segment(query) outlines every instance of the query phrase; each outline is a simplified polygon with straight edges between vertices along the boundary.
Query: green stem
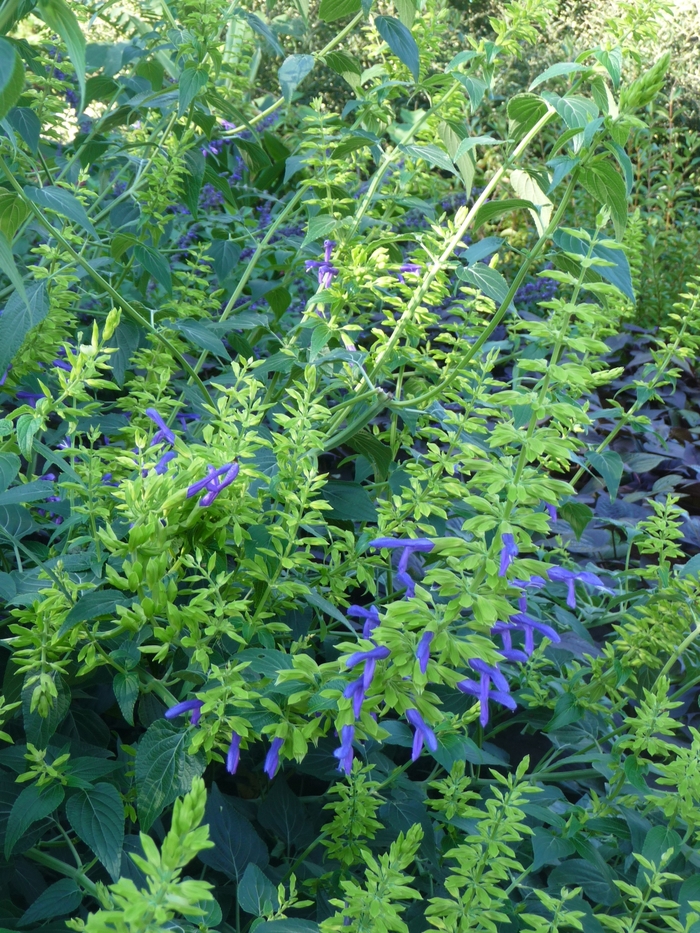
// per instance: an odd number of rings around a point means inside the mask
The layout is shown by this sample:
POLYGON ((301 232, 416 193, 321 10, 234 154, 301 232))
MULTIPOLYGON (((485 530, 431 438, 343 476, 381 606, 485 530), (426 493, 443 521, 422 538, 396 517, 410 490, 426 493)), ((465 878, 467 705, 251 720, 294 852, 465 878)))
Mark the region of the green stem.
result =
POLYGON ((36 848, 31 848, 23 853, 27 857, 40 864, 57 872, 73 880, 85 890, 89 894, 96 898, 98 897, 98 891, 97 887, 85 874, 81 869, 74 868, 36 848))

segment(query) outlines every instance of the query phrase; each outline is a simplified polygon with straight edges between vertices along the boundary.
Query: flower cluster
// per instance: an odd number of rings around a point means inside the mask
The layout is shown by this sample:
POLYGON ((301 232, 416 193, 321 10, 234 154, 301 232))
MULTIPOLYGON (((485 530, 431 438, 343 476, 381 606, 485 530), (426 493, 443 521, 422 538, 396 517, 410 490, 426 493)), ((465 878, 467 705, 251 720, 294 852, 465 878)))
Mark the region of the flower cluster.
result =
MULTIPOLYGON (((158 430, 151 441, 150 447, 152 447, 158 444, 164 444, 175 445, 176 438, 173 432, 155 408, 147 408, 145 414, 156 424, 158 430)), ((156 474, 161 475, 167 472, 169 462, 177 456, 176 452, 170 449, 165 451, 160 458, 155 468, 156 474)))
POLYGON ((324 240, 324 261, 306 260, 305 267, 307 272, 316 269, 318 274, 318 283, 324 289, 329 287, 336 275, 338 275, 338 270, 331 262, 332 251, 335 246, 335 242, 330 240, 324 240))
POLYGON ((200 506, 206 507, 212 504, 223 490, 233 483, 239 472, 239 464, 235 461, 217 469, 210 465, 206 476, 188 487, 186 497, 190 498, 205 490, 206 491, 199 501, 200 506))

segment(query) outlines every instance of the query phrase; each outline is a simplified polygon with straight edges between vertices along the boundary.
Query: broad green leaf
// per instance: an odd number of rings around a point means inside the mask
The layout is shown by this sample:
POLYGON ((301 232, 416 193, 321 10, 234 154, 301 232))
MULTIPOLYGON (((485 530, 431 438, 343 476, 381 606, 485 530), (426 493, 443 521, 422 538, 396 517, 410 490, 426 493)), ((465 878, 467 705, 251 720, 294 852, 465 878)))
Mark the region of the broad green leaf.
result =
POLYGON ((484 81, 471 75, 463 75, 455 72, 454 76, 465 88, 469 97, 470 102, 473 112, 479 107, 488 88, 488 84, 484 81))
POLYGON ((34 823, 45 818, 55 811, 64 799, 64 790, 60 784, 53 783, 39 788, 35 783, 24 788, 15 801, 8 817, 4 850, 6 860, 8 860, 19 840, 34 823))
POLYGON ((287 918, 264 922, 255 927, 255 933, 319 933, 319 926, 315 922, 296 918, 287 918))
POLYGON ((33 154, 37 154, 38 147, 41 129, 41 123, 38 117, 34 111, 27 107, 15 107, 10 110, 7 116, 8 121, 15 130, 23 139, 33 154))
POLYGON ((438 748, 435 752, 431 752, 432 757, 446 770, 450 771, 454 763, 458 761, 468 761, 473 764, 480 765, 490 765, 503 766, 503 760, 494 756, 484 749, 477 746, 475 742, 468 737, 454 733, 438 734, 438 748))
POLYGON ((241 249, 240 245, 232 240, 213 240, 208 249, 208 253, 212 258, 215 273, 220 284, 222 284, 231 274, 234 270, 237 264, 241 253, 241 249))
POLYGON ((165 807, 174 801, 177 796, 187 793, 190 789, 193 778, 203 774, 205 763, 199 756, 189 755, 185 749, 188 743, 185 725, 177 725, 160 718, 152 723, 138 745, 135 766, 135 774, 137 793, 137 806, 142 831, 146 832, 165 807))
POLYGON ((44 921, 74 913, 81 904, 83 897, 83 893, 74 880, 69 878, 64 878, 51 885, 42 892, 17 922, 20 927, 30 926, 44 921))
POLYGON ((504 241, 502 237, 487 237, 472 243, 462 255, 462 259, 470 266, 491 256, 499 250, 504 241))
POLYGON ((11 504, 16 504, 44 500, 53 493, 54 488, 53 483, 37 480, 15 486, 3 492, 0 492, 0 504, 4 505, 11 504))
POLYGON ((19 457, 16 454, 8 452, 4 452, 0 454, 0 491, 4 492, 7 489, 18 474, 21 462, 19 457))
POLYGON ((39 0, 37 8, 46 24, 63 39, 71 61, 74 67, 81 94, 81 112, 84 106, 86 83, 85 75, 86 67, 86 44, 82 29, 74 13, 64 0, 39 0))
POLYGON ((620 899, 617 891, 608 881, 598 867, 582 859, 569 859, 553 869, 548 878, 548 883, 551 889, 558 891, 563 887, 571 888, 580 886, 593 903, 608 906, 615 904, 620 899))
POLYGON ((14 45, 4 39, 0 38, 0 120, 6 116, 22 93, 25 77, 24 67, 21 59, 14 45))
POLYGON ((501 145, 503 141, 490 136, 483 136, 466 137, 461 140, 457 148, 454 159, 456 161, 468 153, 474 148, 479 145, 501 145))
POLYGON ((15 263, 11 245, 4 233, 0 232, 0 269, 7 277, 16 290, 15 293, 22 301, 28 310, 28 298, 23 279, 15 263))
POLYGON ((251 824, 237 809, 232 799, 222 794, 214 783, 207 799, 204 822, 209 824, 209 836, 215 847, 199 852, 199 859, 206 865, 222 872, 239 883, 248 865, 252 863, 261 868, 265 867, 269 860, 266 846, 251 824))
POLYGON ((71 826, 80 839, 92 850, 107 870, 114 881, 118 880, 120 874, 121 856, 124 837, 124 808, 120 794, 113 785, 106 783, 98 783, 87 792, 79 789, 66 803, 66 815, 71 826))
POLYGON ((661 866, 661 857, 668 849, 673 850, 674 854, 679 852, 682 845, 681 839, 676 831, 666 826, 660 825, 652 828, 646 836, 642 850, 642 856, 658 866, 661 866))
POLYGON ((334 158, 338 159, 342 159, 351 152, 362 148, 366 148, 376 144, 377 141, 376 136, 373 140, 369 135, 365 136, 355 135, 349 135, 342 138, 333 151, 334 158))
POLYGON ((42 431, 42 423, 41 419, 31 414, 23 414, 17 419, 16 426, 16 431, 17 441, 20 452, 26 459, 30 459, 33 446, 34 437, 42 431))
POLYGON ((608 51, 598 49, 594 53, 595 57, 603 66, 607 71, 612 81, 614 87, 617 91, 619 87, 622 69, 622 53, 620 48, 616 48, 608 51))
POLYGON ((284 50, 269 26, 265 23, 255 14, 237 8, 236 15, 240 16, 246 20, 253 31, 262 36, 267 42, 275 54, 282 57, 285 55, 284 50))
POLYGON ((29 209, 19 195, 14 192, 4 191, 0 191, 0 231, 10 243, 14 235, 19 227, 24 221, 29 213, 29 209))
POLYGON ((547 112, 548 108, 547 104, 539 95, 524 93, 511 98, 507 106, 507 111, 509 123, 508 135, 511 142, 516 143, 532 129, 547 112))
POLYGON ((614 142, 610 142, 608 146, 615 156, 623 172, 625 179, 627 198, 631 194, 634 184, 634 172, 630 158, 622 147, 614 142))
POLYGON ((395 4, 399 19, 405 27, 410 30, 415 19, 416 12, 416 5, 414 0, 395 0, 395 4))
POLYGON ((7 505, 5 506, 0 506, 0 528, 5 535, 18 540, 32 533, 36 528, 36 524, 33 520, 29 511, 21 505, 7 505))
POLYGON ((584 128, 598 116, 599 108, 593 100, 575 95, 560 97, 554 94, 543 93, 542 97, 551 104, 562 118, 569 129, 584 128))
POLYGON ((570 840, 562 838, 542 827, 536 827, 531 838, 533 850, 533 862, 529 870, 536 873, 545 865, 557 865, 576 850, 570 840))
POLYGON ((614 451, 607 450, 601 453, 590 451, 587 456, 588 462, 603 478, 610 497, 611 503, 616 497, 622 475, 624 470, 624 464, 619 454, 614 451))
POLYGON ((179 84, 179 94, 178 117, 186 113, 192 102, 208 83, 208 74, 206 69, 200 67, 184 68, 180 77, 179 84))
MULTIPOLYGON (((679 918, 685 929, 686 920, 688 915, 691 911, 697 913, 699 912, 691 907, 691 902, 700 902, 700 874, 695 873, 684 880, 676 897, 680 906, 679 913, 679 918)), ((696 922, 691 929, 696 930, 698 926, 696 922)))
POLYGON ((465 186, 467 197, 470 194, 475 173, 475 160, 472 152, 458 157, 459 146, 467 134, 466 128, 455 122, 445 121, 438 126, 438 132, 445 146, 450 157, 458 169, 465 186))
POLYGON ((524 171, 516 169, 511 172, 510 183, 516 195, 521 199, 530 201, 536 207, 529 210, 535 224, 538 235, 542 236, 550 221, 553 208, 553 204, 532 176, 524 171))
POLYGON ((374 24, 380 36, 389 46, 391 50, 410 71, 415 81, 419 81, 420 61, 418 47, 410 31, 400 20, 390 16, 375 16, 374 24))
POLYGON ((172 274, 167 260, 154 248, 145 244, 139 244, 134 246, 134 257, 168 293, 172 293, 172 274))
POLYGON ((340 18, 356 14, 361 9, 361 4, 360 0, 321 0, 321 2, 318 13, 320 19, 324 22, 328 23, 336 20, 340 18))
POLYGON ((24 194, 28 199, 39 206, 52 211, 70 220, 89 232, 97 239, 98 235, 88 216, 81 202, 73 195, 61 188, 54 186, 48 186, 44 188, 36 188, 28 185, 24 190, 24 194))
POLYGON ((610 209, 617 240, 622 241, 627 221, 627 199, 625 182, 609 161, 599 161, 583 169, 580 176, 581 182, 593 197, 610 209))
POLYGON ((458 277, 474 286, 495 302, 497 307, 503 302, 507 295, 509 288, 508 284, 502 275, 496 270, 482 263, 478 263, 469 267, 460 267, 457 271, 458 277))
POLYGON ((70 707, 71 693, 62 677, 57 676, 54 681, 57 695, 54 699, 47 716, 42 718, 36 710, 31 711, 31 703, 34 687, 30 685, 22 689, 21 695, 23 722, 27 741, 41 749, 46 748, 56 731, 67 715, 70 707))
POLYGON ((422 159, 432 166, 436 167, 453 174, 458 174, 448 154, 435 145, 420 145, 406 144, 399 147, 405 154, 415 159, 422 159))
POLYGON ((303 241, 302 246, 328 238, 335 228, 337 224, 337 220, 332 216, 325 214, 318 214, 309 220, 307 231, 303 241))
POLYGON ((558 77, 576 72, 586 71, 589 70, 586 66, 576 63, 559 63, 551 66, 535 78, 528 89, 530 91, 551 78, 558 77))
POLYGON ((362 67, 358 61, 346 52, 342 51, 334 51, 329 53, 325 57, 325 62, 334 72, 338 74, 354 89, 360 86, 360 77, 362 73, 362 67))
POLYGON ((126 597, 121 591, 110 589, 102 589, 89 592, 79 598, 70 610, 63 622, 59 631, 60 638, 79 623, 96 619, 103 616, 114 616, 117 606, 127 606, 133 601, 126 597))
POLYGON ((212 353, 222 359, 228 359, 229 355, 221 339, 214 330, 214 324, 208 324, 204 321, 200 321, 192 319, 173 321, 163 321, 164 324, 177 330, 193 344, 198 347, 212 353))
POLYGON ((392 459, 392 450, 370 431, 365 428, 355 434, 347 443, 350 448, 367 458, 373 465, 375 474, 380 481, 386 480, 392 459))
POLYGON ((485 223, 489 223, 501 215, 525 208, 529 210, 533 210, 533 204, 529 201, 519 198, 517 199, 506 199, 484 203, 478 210, 474 216, 472 227, 475 232, 485 223))
MULTIPOLYGON (((237 896, 240 906, 246 913, 259 917, 272 909, 277 910, 278 902, 276 886, 268 879, 257 865, 251 862, 246 868, 237 889, 237 896)), ((266 811, 263 807, 261 812, 266 811)))
MULTIPOLYGON (((624 250, 607 247, 596 243, 591 251, 591 256, 602 259, 612 264, 605 266, 596 266, 586 271, 590 277, 601 277, 612 284, 634 304, 635 298, 629 264, 624 250)), ((583 241, 562 230, 557 230, 552 237, 556 246, 565 251, 583 257, 587 256, 590 248, 589 243, 583 241)))
POLYGON ((287 57, 278 70, 278 76, 280 84, 285 99, 289 104, 296 89, 314 68, 315 60, 312 55, 304 54, 296 54, 287 57))
POLYGON ((127 671, 123 673, 119 672, 114 677, 112 685, 114 693, 124 718, 129 725, 134 725, 134 707, 139 694, 139 679, 137 674, 132 671, 127 671))
POLYGON ((288 851, 295 849, 299 851, 304 849, 314 838, 313 824, 304 805, 288 786, 284 779, 278 778, 265 798, 266 806, 258 811, 258 820, 263 827, 282 841, 288 851))
POLYGON ((572 502, 568 502, 560 506, 558 510, 559 516, 570 525, 576 536, 577 540, 580 540, 583 533, 590 522, 593 518, 593 511, 586 505, 582 503, 572 502))
POLYGON ((46 283, 42 281, 28 286, 26 293, 27 299, 26 304, 16 292, 11 295, 0 317, 0 374, 5 372, 30 331, 44 320, 48 312, 49 308, 46 283))
POLYGON ((354 521, 376 522, 378 517, 376 509, 365 487, 357 483, 336 481, 330 481, 322 488, 322 496, 333 507, 331 512, 327 513, 330 518, 354 521))

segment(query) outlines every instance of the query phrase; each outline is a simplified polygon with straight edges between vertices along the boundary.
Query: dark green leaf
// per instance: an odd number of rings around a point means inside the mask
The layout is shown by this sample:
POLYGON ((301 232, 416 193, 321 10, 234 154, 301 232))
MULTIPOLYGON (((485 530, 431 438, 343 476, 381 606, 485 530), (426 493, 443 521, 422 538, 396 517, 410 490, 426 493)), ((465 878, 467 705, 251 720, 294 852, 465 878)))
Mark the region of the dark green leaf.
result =
MULTIPOLYGON (((678 902, 680 906, 679 913, 679 919, 685 928, 687 917, 691 911, 697 913, 690 905, 690 902, 700 902, 700 874, 696 873, 685 879, 682 884, 679 892, 676 896, 678 902)), ((691 929, 694 931, 697 930, 698 925, 696 922, 691 929)))
POLYGON ((193 778, 203 773, 205 764, 199 756, 193 756, 186 753, 187 737, 185 728, 160 719, 152 723, 138 745, 135 767, 138 811, 142 830, 146 832, 165 807, 174 801, 177 796, 187 793, 190 789, 193 778))
POLYGON ((473 740, 468 737, 454 733, 438 734, 438 750, 431 753, 433 758, 447 771, 451 770, 453 764, 458 761, 468 761, 473 764, 482 765, 503 765, 503 760, 496 757, 477 745, 473 740))
POLYGON ((86 84, 85 76, 86 66, 86 42, 80 25, 74 13, 63 0, 39 0, 38 9, 42 17, 51 30, 57 33, 64 41, 78 81, 81 93, 81 111, 84 107, 86 84))
POLYGON ((42 718, 36 710, 31 711, 31 703, 34 686, 25 686, 21 693, 23 720, 27 741, 41 749, 46 748, 50 740, 67 715, 70 707, 71 694, 62 677, 57 676, 54 681, 57 693, 47 716, 42 718))
POLYGON ((569 859, 553 869, 548 879, 550 888, 558 891, 561 887, 582 887, 584 892, 594 903, 609 906, 615 904, 619 899, 618 893, 608 881, 598 867, 582 859, 569 859))
POLYGON ((645 839, 641 855, 659 867, 661 867, 661 857, 668 850, 672 850, 674 855, 680 850, 682 843, 681 839, 677 832, 665 826, 655 826, 650 830, 645 839))
MULTIPOLYGON (((271 166, 271 161, 268 155, 265 151, 262 146, 255 142, 236 137, 235 142, 236 146, 239 150, 244 161, 249 170, 255 173, 271 166)), ((210 180, 205 174, 205 180, 210 182, 210 180)), ((230 194, 230 186, 225 182, 227 186, 230 194)))
POLYGON ((214 331, 213 327, 205 322, 190 319, 175 321, 163 322, 183 334, 194 345, 208 351, 221 358, 228 359, 229 355, 221 339, 214 331))
POLYGON ((627 199, 625 182, 609 161, 597 161, 581 171, 581 182, 593 197, 610 209, 617 240, 622 241, 627 221, 627 199))
POLYGON ((234 270, 241 254, 241 249, 240 245, 231 240, 214 240, 208 247, 208 254, 212 257, 215 273, 220 285, 231 275, 234 270))
POLYGON ((116 607, 129 605, 132 601, 123 595, 120 591, 111 589, 102 589, 89 592, 80 597, 68 613, 60 628, 58 637, 61 637, 73 628, 77 624, 104 616, 114 616, 116 607))
POLYGON ((275 885, 268 879, 257 865, 251 862, 247 866, 237 889, 237 897, 241 907, 244 911, 256 917, 262 916, 264 912, 269 912, 270 908, 276 909, 278 905, 277 891, 275 885))
POLYGON ((33 446, 33 439, 42 429, 42 421, 34 415, 26 413, 22 415, 17 419, 16 426, 16 431, 17 441, 20 452, 25 459, 30 459, 33 446))
POLYGON ((120 89, 120 85, 111 77, 105 74, 101 74, 89 78, 86 83, 86 105, 94 100, 107 101, 111 99, 120 89))
POLYGON ((180 77, 179 84, 179 99, 178 116, 182 116, 186 112, 197 95, 201 92, 208 82, 208 74, 206 70, 200 67, 184 68, 180 77))
POLYGON ((283 95, 287 103, 291 102, 292 96, 296 89, 314 68, 315 60, 312 55, 304 54, 297 54, 287 57, 278 70, 278 76, 283 95))
POLYGON ((134 718, 133 716, 134 706, 139 694, 139 679, 137 674, 131 671, 117 673, 114 678, 112 684, 114 693, 124 718, 129 725, 134 725, 134 718))
POLYGON ((487 237, 470 245, 462 255, 463 260, 470 266, 471 266, 491 256, 499 250, 504 241, 502 237, 487 237))
POLYGON ((376 522, 378 517, 376 509, 366 489, 358 483, 335 481, 329 481, 322 490, 323 497, 333 508, 328 517, 344 520, 376 522))
POLYGON ((4 852, 7 861, 17 843, 31 825, 45 818, 55 811, 64 799, 64 791, 62 785, 54 783, 39 788, 35 783, 25 787, 14 802, 7 823, 4 852))
POLYGON ((346 52, 342 51, 334 51, 329 53, 325 57, 325 62, 331 69, 342 77, 354 89, 360 86, 360 77, 362 73, 362 66, 358 61, 346 52))
POLYGON ((53 483, 38 480, 27 483, 23 483, 3 492, 0 492, 0 504, 5 505, 44 500, 53 493, 53 483))
POLYGON ((20 196, 14 192, 4 191, 0 191, 0 231, 7 239, 10 243, 19 227, 27 217, 29 210, 20 196))
POLYGON ((496 270, 482 263, 477 263, 472 267, 458 267, 457 274, 461 279, 476 287, 499 306, 506 298, 509 288, 508 284, 502 275, 496 270))
POLYGON ((369 147, 376 144, 376 138, 371 138, 368 136, 350 135, 342 138, 333 151, 334 157, 339 159, 344 157, 351 152, 363 148, 369 147))
POLYGON ((84 207, 76 197, 64 189, 54 186, 48 186, 40 189, 28 185, 24 190, 25 196, 31 201, 39 206, 65 217, 89 232, 97 239, 97 233, 88 217, 84 207))
POLYGON ((321 2, 318 13, 320 19, 326 23, 334 21, 340 18, 356 14, 360 10, 361 6, 360 0, 321 0, 321 2))
POLYGON ((619 454, 614 451, 607 450, 601 453, 593 451, 589 452, 587 458, 589 463, 603 478, 610 497, 611 503, 616 497, 617 493, 624 468, 624 464, 619 454))
POLYGON ((66 815, 71 826, 80 839, 95 853, 114 881, 119 880, 122 848, 124 837, 124 807, 119 793, 113 785, 106 783, 98 783, 88 791, 78 790, 66 803, 66 815))
POLYGON ((473 224, 473 229, 475 232, 485 223, 490 223, 496 218, 513 211, 523 209, 532 210, 536 210, 535 205, 530 201, 519 198, 513 198, 485 203, 478 209, 474 217, 473 224))
POLYGON ((546 113, 548 108, 546 102, 538 95, 526 93, 512 97, 507 106, 509 125, 508 137, 513 143, 517 142, 531 130, 546 113))
POLYGON ((263 842, 251 824, 237 809, 231 798, 220 793, 215 783, 208 796, 204 820, 209 826, 209 836, 215 847, 200 852, 198 857, 206 865, 220 871, 237 882, 241 879, 248 865, 252 863, 262 868, 268 864, 268 852, 263 842))
POLYGON ((392 459, 392 450, 367 429, 361 429, 347 442, 347 446, 366 457, 373 465, 375 474, 380 481, 386 480, 392 459))
POLYGON ((41 129, 41 124, 39 118, 34 111, 27 107, 14 107, 7 116, 8 122, 23 139, 33 154, 36 155, 38 147, 41 129))
POLYGON ((136 259, 150 274, 168 293, 172 293, 172 277, 170 268, 167 261, 155 248, 142 244, 134 245, 134 255, 136 259))
POLYGON ((313 217, 309 220, 307 232, 302 244, 304 246, 310 243, 329 237, 335 229, 337 222, 335 218, 329 215, 324 214, 320 214, 313 217))
POLYGON ((570 74, 576 72, 589 70, 584 65, 576 63, 568 63, 558 63, 549 67, 545 71, 538 75, 530 85, 528 89, 530 91, 551 78, 570 74))
MULTIPOLYGON (((594 267, 587 272, 596 278, 600 276, 616 287, 626 298, 635 303, 635 296, 633 288, 629 263, 623 249, 613 249, 596 243, 591 250, 591 256, 605 260, 614 265, 594 267)), ((553 236, 553 241, 562 250, 584 257, 589 255, 590 244, 559 229, 553 236)))
POLYGON ((530 868, 531 873, 538 872, 544 865, 558 865, 562 859, 565 859, 576 850, 570 840, 562 838, 541 827, 535 827, 533 836, 531 838, 533 850, 533 862, 530 868))
POLYGON ((293 847, 298 850, 302 849, 312 841, 314 833, 305 808, 298 798, 289 788, 283 779, 278 778, 273 785, 258 813, 258 820, 262 826, 280 839, 289 852, 293 847))
POLYGON ((82 892, 74 880, 68 878, 64 878, 46 888, 37 898, 22 916, 19 921, 19 926, 23 927, 58 917, 74 913, 81 904, 83 896, 82 892))
POLYGON ((24 69, 21 59, 14 46, 4 39, 0 39, 0 120, 6 116, 21 95, 25 78, 24 69))
POLYGON ((255 927, 255 933, 319 933, 319 926, 315 922, 296 918, 289 918, 270 921, 265 922, 255 927))
POLYGON ((312 606, 344 625, 347 621, 340 611, 328 600, 327 600, 315 591, 310 591, 304 595, 305 600, 312 606))
POLYGON ((0 528, 5 534, 18 539, 25 537, 36 529, 36 525, 32 518, 30 513, 21 505, 8 505, 6 506, 0 506, 0 528))
POLYGON ((28 296, 25 290, 24 281, 15 263, 11 245, 4 233, 0 232, 0 269, 8 278, 16 290, 14 294, 18 296, 23 303, 25 310, 28 310, 28 296))
POLYGON ((391 50, 409 70, 412 74, 415 81, 419 80, 420 61, 418 47, 410 31, 400 20, 390 16, 375 16, 374 24, 380 36, 387 44, 391 50))
POLYGON ((567 502, 562 505, 558 511, 560 517, 570 525, 576 536, 577 540, 580 540, 583 533, 593 517, 593 511, 586 505, 582 503, 572 502, 567 502))
POLYGON ((257 15, 249 12, 237 9, 235 14, 244 18, 248 23, 252 30, 265 39, 275 54, 284 58, 284 50, 269 26, 262 21, 257 15))
POLYGON ((19 457, 12 453, 4 452, 0 454, 0 490, 5 491, 18 474, 21 462, 19 457))

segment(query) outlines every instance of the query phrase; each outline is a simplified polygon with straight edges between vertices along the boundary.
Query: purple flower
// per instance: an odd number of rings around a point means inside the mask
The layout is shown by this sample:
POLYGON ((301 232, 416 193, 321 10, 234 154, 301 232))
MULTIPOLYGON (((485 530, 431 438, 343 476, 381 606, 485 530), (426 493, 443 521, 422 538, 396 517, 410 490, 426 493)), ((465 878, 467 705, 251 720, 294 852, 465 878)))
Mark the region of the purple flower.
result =
POLYGON ((592 573, 583 571, 579 572, 572 571, 559 567, 553 567, 547 571, 549 579, 554 582, 565 582, 567 585, 567 597, 566 604, 571 609, 576 608, 575 582, 577 581, 598 587, 607 590, 602 581, 598 576, 592 573))
POLYGON ((207 476, 188 487, 186 497, 190 498, 207 489, 205 494, 200 500, 199 504, 204 507, 211 505, 222 491, 234 481, 239 472, 239 464, 236 462, 225 465, 217 470, 209 464, 207 476))
POLYGON ((201 714, 201 709, 205 703, 201 700, 197 699, 191 699, 179 703, 167 710, 164 715, 166 719, 170 720, 188 712, 192 712, 191 721, 192 726, 198 724, 201 714))
POLYGON ((415 709, 408 709, 405 714, 408 721, 415 729, 412 753, 412 760, 416 761, 420 755, 424 742, 431 751, 435 752, 438 746, 437 739, 434 732, 425 722, 419 712, 415 709))
POLYGON ((234 731, 231 740, 227 755, 226 764, 226 769, 229 774, 235 774, 239 763, 240 755, 240 746, 242 739, 242 737, 234 731))
POLYGON ((416 650, 416 657, 419 662, 419 668, 422 674, 426 673, 428 663, 430 656, 430 645, 434 637, 434 632, 426 631, 422 636, 416 650))
POLYGON ((331 262, 332 249, 336 246, 335 242, 327 239, 324 243, 324 261, 306 260, 305 267, 307 272, 316 269, 318 274, 318 283, 323 288, 328 288, 336 275, 338 275, 338 270, 331 262))
POLYGON ((52 365, 63 370, 68 372, 72 372, 72 366, 64 360, 58 359, 52 360, 52 365))
POLYGON ((360 716, 362 704, 365 698, 365 692, 363 684, 365 677, 361 677, 350 683, 345 689, 343 696, 347 699, 352 699, 353 703, 353 712, 356 719, 360 716))
MULTIPOLYGON (((528 580, 515 580, 511 581, 512 586, 522 588, 522 589, 535 588, 539 589, 545 586, 547 581, 543 578, 539 576, 533 576, 528 580)), ((522 612, 527 611, 527 598, 526 593, 521 593, 519 597, 519 607, 522 612)))
POLYGON ((501 553, 498 577, 505 577, 509 567, 519 552, 514 536, 510 533, 501 534, 503 546, 501 553))
POLYGON ((421 266, 419 264, 407 262, 407 263, 402 264, 397 275, 398 281, 405 285, 404 273, 420 274, 421 270, 421 266))
POLYGON ((368 639, 372 632, 380 623, 377 607, 373 606, 368 610, 363 607, 355 605, 348 606, 347 615, 356 618, 361 618, 365 620, 363 628, 362 637, 368 639))
POLYGON ((389 537, 380 537, 369 542, 369 547, 393 549, 403 549, 398 565, 395 579, 398 584, 406 589, 405 596, 409 599, 415 597, 415 583, 407 572, 408 564, 411 554, 415 552, 430 552, 434 546, 434 542, 427 538, 407 539, 403 540, 389 537))
POLYGON ((155 474, 162 475, 166 473, 168 468, 168 463, 177 456, 176 452, 171 450, 166 452, 159 460, 155 468, 155 474))
POLYGON ((159 430, 153 437, 150 447, 164 440, 171 444, 175 444, 176 438, 174 434, 157 411, 153 408, 147 408, 144 413, 158 426, 159 430))
POLYGON ((549 515, 552 522, 557 522, 557 511, 556 506, 550 503, 545 503, 545 508, 549 515))
POLYGON ((506 660, 523 663, 527 662, 529 656, 523 651, 512 648, 512 632, 520 630, 518 626, 508 623, 498 622, 491 628, 491 634, 500 634, 503 642, 503 647, 501 653, 506 660))
POLYGON ((343 771, 347 774, 350 774, 352 770, 353 754, 353 749, 352 745, 354 737, 355 729, 354 725, 344 725, 341 730, 341 746, 333 752, 334 756, 339 760, 338 770, 343 771))
POLYGON ((279 767, 279 751, 284 743, 284 739, 279 737, 273 739, 269 750, 266 756, 263 770, 271 781, 274 777, 279 767))
POLYGON ((390 656, 390 652, 389 648, 382 646, 378 646, 368 651, 362 651, 356 652, 349 656, 346 661, 346 666, 350 669, 363 662, 382 660, 390 656))
POLYGON ((517 705, 509 693, 509 686, 505 678, 498 669, 487 664, 479 659, 471 659, 470 666, 481 675, 479 684, 469 679, 465 679, 456 685, 461 692, 477 697, 480 702, 480 722, 483 728, 487 725, 489 717, 488 701, 492 700, 512 710, 516 709, 517 705), (497 689, 490 689, 492 681, 497 689))

